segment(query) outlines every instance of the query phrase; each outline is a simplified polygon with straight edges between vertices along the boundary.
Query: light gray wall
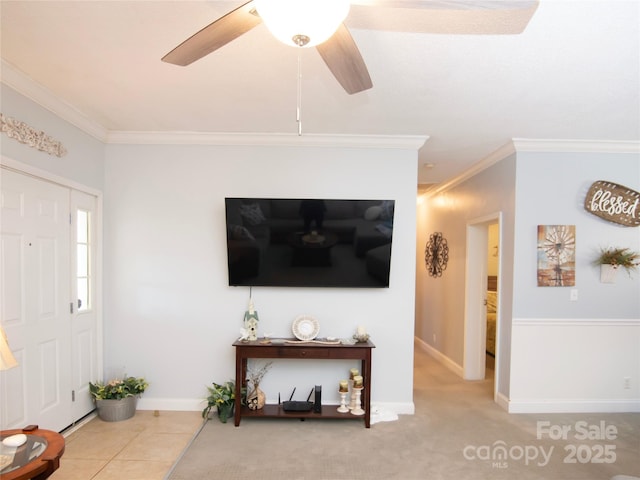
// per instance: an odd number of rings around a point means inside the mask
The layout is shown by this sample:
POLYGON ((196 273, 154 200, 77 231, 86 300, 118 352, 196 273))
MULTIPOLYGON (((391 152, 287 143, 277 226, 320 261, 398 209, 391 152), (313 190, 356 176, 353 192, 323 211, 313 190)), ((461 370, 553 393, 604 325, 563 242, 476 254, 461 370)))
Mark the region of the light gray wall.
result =
POLYGON ((3 156, 82 184, 93 189, 102 190, 103 180, 104 144, 100 141, 60 118, 50 111, 43 108, 4 84, 0 83, 1 112, 6 116, 14 118, 25 123, 35 130, 43 132, 63 144, 67 151, 66 155, 59 157, 45 153, 14 140, 3 133, 0 142, 0 150, 3 156))
MULTIPOLYGON (((320 336, 351 337, 358 325, 366 326, 376 347, 373 352, 372 401, 388 404, 402 413, 413 412, 413 322, 415 282, 415 186, 417 182, 417 151, 389 149, 282 147, 158 146, 109 145, 107 149, 105 188, 105 367, 108 373, 125 370, 130 374, 147 376, 151 386, 142 399, 142 408, 193 408, 206 394, 205 385, 234 377, 234 350, 231 345, 238 337, 249 296, 249 288, 227 286, 226 235, 224 209, 224 196, 356 198, 396 199, 390 288, 384 289, 253 288, 253 299, 260 318, 259 333, 270 332, 277 336, 291 336, 291 323, 300 314, 313 314, 320 323, 320 336)), ((338 381, 347 377, 351 362, 283 361, 273 367, 261 385, 270 401, 277 401, 278 392, 287 397, 295 385, 303 398, 315 384, 323 384, 323 398, 338 403, 338 381)))
MULTIPOLYGON (((517 263, 514 280, 514 317, 523 318, 619 318, 640 319, 640 270, 631 279, 623 272, 615 285, 601 284, 599 278, 599 268, 592 266, 592 262, 598 255, 600 248, 611 246, 627 247, 640 252, 640 228, 628 228, 601 219, 584 210, 584 200, 591 184, 598 180, 606 180, 640 190, 640 157, 635 154, 561 153, 519 152, 518 157, 516 231, 515 256, 523 260, 517 263), (538 225, 559 225, 570 224, 576 226, 576 287, 580 299, 576 302, 569 301, 569 288, 537 287, 536 234, 538 225)), ((640 208, 636 215, 640 217, 640 208)))
POLYGON ((638 153, 553 153, 519 152, 517 166, 516 236, 513 299, 510 412, 557 411, 640 411, 640 271, 631 276, 619 271, 615 284, 600 283, 599 268, 592 264, 601 247, 618 246, 640 251, 640 227, 629 228, 605 221, 587 212, 583 204, 590 185, 596 180, 608 180, 640 191, 640 159, 638 153), (536 275, 537 225, 557 225, 570 224, 576 226, 576 287, 538 287, 536 275), (578 301, 570 301, 571 289, 578 290, 578 301), (629 378, 629 389, 624 385, 629 378))

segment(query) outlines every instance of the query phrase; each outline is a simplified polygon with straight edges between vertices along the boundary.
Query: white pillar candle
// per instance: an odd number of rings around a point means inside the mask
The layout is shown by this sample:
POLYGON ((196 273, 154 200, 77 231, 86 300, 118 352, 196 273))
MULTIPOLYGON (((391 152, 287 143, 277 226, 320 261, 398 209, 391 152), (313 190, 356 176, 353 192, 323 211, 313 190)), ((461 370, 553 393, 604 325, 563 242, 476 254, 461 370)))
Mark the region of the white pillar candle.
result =
POLYGON ((361 325, 357 327, 357 335, 362 336, 366 335, 366 331, 364 326, 361 325))

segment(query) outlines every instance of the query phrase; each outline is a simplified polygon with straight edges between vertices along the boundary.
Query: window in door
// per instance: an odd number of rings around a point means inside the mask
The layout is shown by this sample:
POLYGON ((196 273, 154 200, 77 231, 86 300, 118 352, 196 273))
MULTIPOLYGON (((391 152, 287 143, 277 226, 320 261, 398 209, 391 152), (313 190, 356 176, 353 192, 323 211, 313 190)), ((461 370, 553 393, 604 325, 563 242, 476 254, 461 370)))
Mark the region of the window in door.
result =
POLYGON ((77 239, 76 243, 77 253, 77 294, 78 304, 77 306, 78 312, 86 311, 92 308, 91 301, 92 296, 91 287, 92 264, 91 253, 91 241, 90 228, 91 216, 89 211, 77 209, 77 239))

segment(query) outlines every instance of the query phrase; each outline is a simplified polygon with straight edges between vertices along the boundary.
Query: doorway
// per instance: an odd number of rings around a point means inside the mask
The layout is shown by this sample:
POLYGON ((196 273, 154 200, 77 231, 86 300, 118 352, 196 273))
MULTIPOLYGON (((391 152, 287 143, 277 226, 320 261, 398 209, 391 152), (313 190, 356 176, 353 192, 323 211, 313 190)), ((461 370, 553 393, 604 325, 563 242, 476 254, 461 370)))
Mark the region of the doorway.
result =
POLYGON ((497 397, 500 362, 500 327, 498 305, 500 278, 500 247, 502 223, 501 212, 470 221, 467 226, 466 284, 465 289, 465 322, 463 375, 466 380, 484 380, 488 373, 494 378, 494 401, 497 397))
POLYGON ((102 366, 101 361, 98 297, 99 198, 94 192, 83 191, 66 184, 64 180, 30 168, 24 170, 3 158, 1 173, 2 189, 0 252, 0 293, 3 299, 0 319, 18 363, 16 367, 0 373, 0 425, 2 429, 20 428, 29 424, 37 424, 46 429, 61 431, 94 409, 88 390, 88 382, 97 379, 102 366))

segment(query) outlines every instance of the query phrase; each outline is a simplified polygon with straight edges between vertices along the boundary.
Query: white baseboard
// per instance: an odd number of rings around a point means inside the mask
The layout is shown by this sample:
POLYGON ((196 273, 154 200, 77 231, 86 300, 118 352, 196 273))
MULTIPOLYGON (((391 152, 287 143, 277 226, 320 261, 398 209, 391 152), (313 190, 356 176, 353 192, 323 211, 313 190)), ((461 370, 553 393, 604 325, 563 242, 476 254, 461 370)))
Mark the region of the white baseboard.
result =
POLYGON ((448 357, 418 337, 414 337, 414 342, 417 347, 424 351, 446 367, 447 368, 460 377, 463 378, 463 373, 464 371, 462 366, 456 363, 448 357))
POLYGON ((509 401, 508 397, 503 394, 499 392, 496 394, 496 398, 495 400, 498 405, 504 410, 508 412, 509 410, 509 401))
POLYGON ((389 411, 394 413, 398 415, 411 415, 415 414, 415 404, 412 402, 402 402, 404 403, 396 402, 392 403, 388 402, 372 402, 371 409, 372 407, 372 412, 376 410, 385 411, 389 411))
POLYGON ((547 400, 512 400, 508 400, 508 412, 511 413, 636 413, 640 412, 640 399, 632 399, 618 400, 614 399, 602 400, 559 399, 547 400))
MULTIPOLYGON (((173 399, 151 398, 140 398, 137 404, 137 410, 142 410, 147 411, 151 410, 168 411, 201 411, 205 408, 206 404, 202 399, 173 399)), ((384 409, 399 415, 413 415, 415 412, 415 406, 413 402, 372 402, 372 408, 384 409)), ((322 404, 330 407, 332 403, 322 404)), ((337 404, 332 406, 338 407, 337 404)))

